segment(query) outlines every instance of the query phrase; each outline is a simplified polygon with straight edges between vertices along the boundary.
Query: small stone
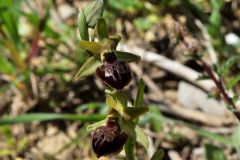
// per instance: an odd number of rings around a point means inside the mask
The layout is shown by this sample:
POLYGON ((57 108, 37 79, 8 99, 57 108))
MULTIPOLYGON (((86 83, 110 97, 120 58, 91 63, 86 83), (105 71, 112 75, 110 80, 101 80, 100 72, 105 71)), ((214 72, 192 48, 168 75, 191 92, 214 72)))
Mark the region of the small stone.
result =
POLYGON ((185 82, 181 81, 179 84, 178 88, 177 97, 178 100, 184 107, 195 110, 202 110, 203 112, 218 116, 222 116, 226 115, 227 111, 227 110, 223 104, 216 100, 208 97, 207 93, 206 93, 200 89, 196 88, 196 87, 189 84, 185 82))
POLYGON ((59 6, 58 11, 62 19, 63 18, 65 20, 69 18, 74 15, 75 11, 73 10, 75 9, 70 6, 66 4, 63 4, 59 6))

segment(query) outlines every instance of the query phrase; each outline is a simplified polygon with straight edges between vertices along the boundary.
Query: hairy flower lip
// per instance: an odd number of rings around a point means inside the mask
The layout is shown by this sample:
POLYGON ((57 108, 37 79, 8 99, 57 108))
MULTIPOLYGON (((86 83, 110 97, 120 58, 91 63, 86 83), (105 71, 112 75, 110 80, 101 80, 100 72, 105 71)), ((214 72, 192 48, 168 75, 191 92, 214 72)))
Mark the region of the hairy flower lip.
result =
POLYGON ((128 85, 132 78, 130 68, 126 62, 115 60, 116 61, 111 61, 111 63, 109 63, 106 61, 100 66, 97 68, 96 73, 98 76, 103 82, 116 89, 119 90, 123 89, 126 85, 128 85))
POLYGON ((98 127, 94 132, 92 136, 92 147, 98 158, 102 156, 105 156, 111 154, 116 154, 121 151, 126 141, 128 136, 125 131, 121 130, 119 125, 116 120, 112 119, 109 119, 106 124, 107 125, 98 127))

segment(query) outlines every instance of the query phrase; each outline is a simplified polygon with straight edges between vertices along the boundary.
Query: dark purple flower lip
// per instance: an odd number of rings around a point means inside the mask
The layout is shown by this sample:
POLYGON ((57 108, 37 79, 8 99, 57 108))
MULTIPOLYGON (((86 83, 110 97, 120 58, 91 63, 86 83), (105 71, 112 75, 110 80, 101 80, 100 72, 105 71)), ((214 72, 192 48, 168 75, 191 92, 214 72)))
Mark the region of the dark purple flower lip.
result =
POLYGON ((102 61, 109 63, 113 63, 118 60, 117 59, 117 58, 114 52, 109 52, 111 53, 105 53, 104 56, 104 60, 102 61))
POLYGON ((131 81, 132 77, 131 73, 130 68, 127 63, 122 61, 118 61, 115 56, 115 54, 106 54, 104 58, 105 58, 103 64, 97 68, 96 73, 101 80, 108 85, 118 90, 120 90, 122 89, 131 81))
POLYGON ((121 130, 119 125, 115 119, 110 119, 106 122, 108 123, 104 126, 98 127, 94 132, 92 138, 92 147, 98 158, 102 156, 105 156, 111 154, 116 154, 122 150, 124 145, 126 141, 128 136, 125 131, 121 130))

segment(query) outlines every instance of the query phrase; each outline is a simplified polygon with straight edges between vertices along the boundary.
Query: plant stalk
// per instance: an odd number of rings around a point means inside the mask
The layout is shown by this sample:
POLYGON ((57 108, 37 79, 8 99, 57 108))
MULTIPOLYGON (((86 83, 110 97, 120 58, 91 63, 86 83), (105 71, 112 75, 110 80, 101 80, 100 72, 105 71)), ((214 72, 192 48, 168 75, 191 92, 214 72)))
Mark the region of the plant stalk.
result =
POLYGON ((125 153, 126 157, 126 160, 135 160, 134 147, 135 142, 134 139, 133 139, 130 137, 128 137, 128 139, 125 145, 124 146, 125 153))
MULTIPOLYGON (((230 109, 237 110, 237 106, 235 104, 233 100, 227 93, 225 89, 221 78, 217 78, 212 69, 207 63, 202 60, 200 60, 204 69, 209 76, 214 82, 217 88, 222 96, 222 97, 228 105, 229 105, 230 109)), ((240 113, 239 111, 235 111, 233 112, 236 118, 240 121, 240 113)))

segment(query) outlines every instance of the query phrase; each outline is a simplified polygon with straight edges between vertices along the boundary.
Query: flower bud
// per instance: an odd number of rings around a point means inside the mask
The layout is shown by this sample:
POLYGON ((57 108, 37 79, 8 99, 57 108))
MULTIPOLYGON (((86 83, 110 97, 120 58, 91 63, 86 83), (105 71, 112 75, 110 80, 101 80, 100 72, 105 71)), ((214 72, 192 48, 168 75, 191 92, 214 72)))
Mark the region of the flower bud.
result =
POLYGON ((98 127, 95 131, 92 137, 92 147, 98 158, 102 156, 105 156, 111 154, 115 154, 119 153, 122 149, 126 141, 128 136, 127 136, 126 132, 125 132, 121 130, 119 125, 115 119, 110 119, 106 122, 108 123, 104 126, 98 127))
POLYGON ((118 90, 122 89, 131 81, 131 77, 132 78, 130 69, 127 63, 122 61, 118 61, 114 53, 108 53, 104 55, 103 65, 99 66, 96 71, 97 74, 103 82, 118 90))

